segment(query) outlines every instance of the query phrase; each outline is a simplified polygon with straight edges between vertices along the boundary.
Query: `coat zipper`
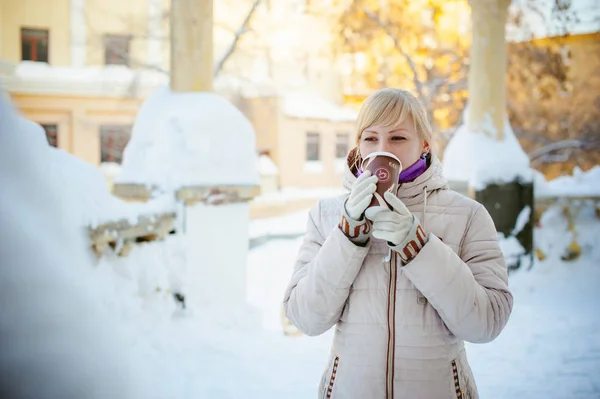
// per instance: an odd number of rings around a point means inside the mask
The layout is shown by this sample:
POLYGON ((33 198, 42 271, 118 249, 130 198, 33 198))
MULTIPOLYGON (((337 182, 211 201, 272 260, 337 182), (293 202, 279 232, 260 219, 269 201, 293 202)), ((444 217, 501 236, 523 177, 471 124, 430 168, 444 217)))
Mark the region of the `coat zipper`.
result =
POLYGON ((386 377, 386 399, 394 399, 394 368, 395 346, 395 311, 396 289, 397 261, 396 255, 393 250, 392 253, 389 264, 390 268, 388 303, 388 339, 387 354, 386 377))

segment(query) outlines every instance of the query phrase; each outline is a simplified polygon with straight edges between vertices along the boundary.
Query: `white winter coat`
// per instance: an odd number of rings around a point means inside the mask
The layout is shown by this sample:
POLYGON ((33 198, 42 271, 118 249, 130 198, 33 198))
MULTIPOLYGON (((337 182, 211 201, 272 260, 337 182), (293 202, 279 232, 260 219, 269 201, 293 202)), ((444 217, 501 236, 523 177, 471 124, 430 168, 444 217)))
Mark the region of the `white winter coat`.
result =
MULTIPOLYGON (((298 329, 308 335, 320 335, 335 325, 335 333, 329 362, 319 386, 319 398, 364 399, 384 399, 417 398, 427 399, 478 398, 477 390, 465 353, 463 341, 482 343, 491 341, 502 331, 512 310, 513 298, 507 286, 507 269, 498 244, 494 223, 485 208, 475 201, 448 189, 439 161, 435 157, 427 171, 412 182, 401 185, 397 195, 420 221, 428 237, 428 241, 417 256, 403 267, 393 250, 388 262, 388 244, 372 237, 365 247, 354 245, 338 227, 347 195, 321 201, 310 213, 306 235, 300 250, 292 277, 284 297, 285 314, 298 329)), ((343 186, 349 189, 356 178, 347 167, 343 186)))

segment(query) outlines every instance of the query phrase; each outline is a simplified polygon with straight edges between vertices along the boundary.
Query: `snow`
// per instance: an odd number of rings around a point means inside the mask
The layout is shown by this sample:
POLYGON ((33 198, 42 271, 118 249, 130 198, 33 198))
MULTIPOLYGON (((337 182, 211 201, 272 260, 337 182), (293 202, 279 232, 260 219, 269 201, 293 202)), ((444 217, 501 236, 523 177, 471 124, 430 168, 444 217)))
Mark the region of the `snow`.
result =
POLYGON ((523 247, 518 240, 514 235, 510 235, 506 238, 503 233, 499 232, 498 235, 499 244, 507 263, 509 267, 519 265, 519 260, 523 260, 523 255, 525 255, 525 251, 523 247))
POLYGON ((15 69, 15 74, 18 78, 30 81, 35 80, 53 80, 75 82, 101 82, 105 84, 112 84, 129 83, 140 73, 147 79, 156 85, 166 83, 166 74, 159 72, 146 70, 140 71, 130 69, 126 66, 116 65, 111 65, 99 67, 82 67, 60 66, 51 65, 41 62, 21 61, 15 69))
POLYGON ((258 165, 258 169, 261 176, 279 176, 279 170, 277 166, 273 161, 268 155, 260 155, 258 159, 259 164, 258 165))
MULTIPOLYGON (((169 83, 168 71, 159 69, 152 66, 132 69, 126 66, 118 65, 96 66, 60 66, 28 61, 22 61, 15 65, 0 59, 0 75, 2 79, 1 84, 5 89, 29 92, 68 93, 74 93, 84 95, 103 95, 119 97, 135 94, 142 98, 150 94, 156 89, 169 83)), ((259 79, 249 80, 225 73, 220 73, 214 83, 215 91, 224 95, 241 95, 245 98, 268 96, 278 96, 278 91, 275 84, 270 79, 259 79)))
POLYGON ((506 183, 518 180, 529 183, 533 178, 533 173, 529 166, 529 158, 522 149, 508 121, 505 119, 503 138, 501 142, 483 133, 470 132, 466 125, 461 125, 449 142, 445 150, 443 160, 444 176, 450 180, 467 181, 472 188, 480 190, 493 183, 506 183))
MULTIPOLYGON (((549 209, 542 219, 542 227, 536 230, 536 235, 554 248, 543 263, 538 261, 530 271, 523 269, 510 274, 510 284, 515 300, 515 307, 507 327, 494 342, 482 345, 467 343, 467 351, 480 393, 483 398, 525 397, 532 398, 596 398, 600 389, 600 377, 596 372, 600 366, 600 315, 595 308, 600 298, 597 288, 600 281, 600 250, 597 246, 600 232, 600 222, 593 215, 593 207, 588 207, 578 220, 580 231, 588 239, 582 241, 583 255, 579 261, 568 263, 560 261, 560 254, 569 244, 571 238, 559 207, 549 209)), ((263 328, 270 330, 280 330, 280 299, 293 267, 294 259, 302 242, 301 238, 292 241, 278 240, 257 248, 250 253, 249 271, 250 301, 263 310, 263 328)), ((324 363, 331 341, 331 330, 323 336, 293 338, 303 349, 294 359, 298 363, 311 359, 324 363)), ((316 388, 320 376, 306 364, 305 373, 314 372, 313 379, 304 378, 303 383, 316 388)), ((306 386, 293 385, 286 393, 286 397, 294 398, 311 397, 296 392, 306 386)), ((516 240, 501 241, 504 250, 513 251, 521 247, 516 240)), ((289 229, 294 222, 288 219, 282 225, 289 229)), ((299 217, 295 223, 298 230, 303 227, 299 217)), ((278 378, 290 378, 287 372, 278 378)), ((273 226, 272 234, 278 233, 273 226)))
POLYGON ((175 200, 173 196, 161 195, 145 203, 136 203, 126 202, 114 196, 110 193, 106 179, 102 171, 90 164, 62 150, 48 146, 43 128, 39 124, 17 116, 15 120, 19 127, 24 137, 44 155, 46 178, 50 184, 60 188, 61 193, 70 201, 63 201, 64 207, 81 228, 88 226, 94 228, 106 222, 124 219, 135 224, 140 216, 172 212, 175 212, 175 200))
MULTIPOLYGON (((221 245, 212 249, 211 235, 226 237, 232 226, 223 221, 217 231, 206 228, 227 219, 226 206, 211 215, 218 207, 192 208, 206 224, 187 225, 188 235, 169 236, 165 241, 139 244, 124 258, 108 254, 97 261, 90 253, 80 220, 98 218, 98 208, 76 204, 86 199, 79 191, 96 190, 100 196, 106 185, 86 170, 84 165, 49 149, 38 126, 13 116, 4 103, 0 105, 0 222, 2 266, 0 270, 0 332, 0 391, 6 388, 22 390, 10 397, 64 397, 148 399, 229 398, 314 398, 330 350, 332 330, 318 337, 283 336, 281 325, 281 301, 303 239, 273 240, 248 252, 247 262, 239 263, 237 248, 221 245), (208 278, 202 286, 218 298, 244 290, 249 306, 204 306, 194 296, 201 269, 214 257, 221 257, 215 279, 241 272, 248 277, 244 287, 232 285, 215 294, 208 278), (52 162, 64 163, 62 170, 83 169, 72 177, 53 178, 52 162), (186 309, 173 299, 173 293, 185 294, 186 309)), ((600 313, 596 310, 600 297, 600 225, 593 206, 585 205, 575 222, 583 256, 570 264, 559 259, 573 238, 560 207, 552 207, 545 212, 535 233, 536 244, 548 257, 543 261, 537 261, 531 270, 520 269, 509 276, 515 306, 507 327, 494 342, 482 345, 467 344, 468 355, 482 398, 526 397, 531 398, 598 398, 600 387, 600 313)), ((286 217, 255 221, 248 225, 249 235, 304 232, 307 210, 286 217)), ((232 210, 243 225, 247 211, 242 206, 232 210)), ((503 239, 503 249, 510 248, 503 239)))
POLYGON ((600 18, 600 9, 597 5, 597 0, 575 0, 567 2, 568 6, 561 11, 552 1, 540 0, 529 0, 511 2, 510 9, 523 10, 523 15, 519 25, 507 24, 507 41, 525 41, 533 39, 539 39, 556 36, 596 33, 600 30, 598 22, 600 18))
POLYGON ((600 197, 600 166, 597 165, 585 172, 578 167, 574 167, 572 176, 562 176, 547 182, 542 176, 538 176, 535 182, 535 196, 539 198, 552 197, 562 197, 566 196, 577 197, 600 197))
POLYGON ((168 83, 168 75, 161 71, 142 69, 131 69, 125 66, 113 65, 97 67, 84 67, 58 66, 35 62, 23 61, 15 65, 12 69, 2 76, 2 86, 6 89, 11 91, 60 94, 67 93, 87 96, 96 95, 119 97, 136 95, 145 96, 151 90, 168 83))
POLYGON ((245 301, 246 260, 249 246, 249 208, 248 203, 237 203, 218 206, 199 204, 186 208, 185 236, 188 242, 186 254, 188 258, 187 264, 189 269, 186 275, 186 283, 189 288, 185 292, 190 301, 192 309, 197 309, 211 305, 220 306, 241 306, 245 301))
POLYGON ((547 254, 546 260, 536 262, 530 271, 522 269, 510 275, 510 286, 513 293, 515 306, 509 322, 503 333, 494 342, 483 345, 469 345, 467 349, 480 390, 481 397, 497 398, 514 397, 543 398, 597 398, 600 392, 600 375, 596 372, 600 367, 600 315, 597 310, 600 294, 597 288, 600 283, 600 249, 599 245, 600 223, 591 205, 583 209, 576 222, 583 254, 579 260, 567 263, 561 261, 560 257, 571 241, 571 235, 567 228, 567 222, 560 207, 552 207, 542 216, 541 225, 535 232, 536 245, 547 254))
POLYGON ((105 289, 118 282, 98 279, 92 266, 88 245, 80 231, 79 219, 69 212, 70 198, 65 197, 61 186, 48 177, 52 158, 40 126, 19 118, 3 95, 0 95, 0 216, 0 255, 3 263, 0 269, 0 329, 2 336, 0 343, 0 393, 11 398, 120 398, 124 399, 150 397, 146 391, 145 367, 126 343, 127 332, 121 321, 99 303, 98 298, 105 298, 105 289))
POLYGON ((531 214, 531 207, 528 205, 522 209, 517 218, 514 229, 511 233, 511 235, 515 236, 519 234, 528 222, 529 222, 531 214))
POLYGON ((252 220, 249 226, 250 232, 250 237, 254 238, 266 236, 289 235, 301 234, 305 233, 308 219, 309 210, 305 210, 292 213, 282 216, 252 220))
POLYGON ((107 179, 111 180, 121 172, 121 165, 117 163, 113 162, 104 162, 100 164, 100 169, 104 175, 107 179))
POLYGON ((309 93, 299 92, 285 94, 283 97, 283 111, 285 116, 301 119, 314 119, 331 121, 336 122, 355 122, 358 112, 352 108, 340 106, 321 97, 309 93))
POLYGON ((342 187, 326 187, 307 189, 308 188, 287 187, 275 192, 265 193, 258 196, 253 199, 254 202, 267 203, 284 203, 289 201, 293 201, 307 199, 320 199, 340 195, 346 192, 342 187))
POLYGON ((72 216, 77 218, 80 226, 89 226, 93 228, 106 222, 124 219, 133 225, 141 215, 150 215, 171 212, 175 212, 175 198, 171 195, 158 196, 145 203, 126 202, 114 196, 110 193, 106 179, 102 171, 90 164, 62 150, 51 147, 47 147, 49 162, 47 171, 49 180, 55 185, 61 188, 62 193, 65 197, 70 199, 68 207, 72 216))
POLYGON ((258 78, 249 79, 221 72, 215 80, 214 85, 215 91, 224 95, 240 95, 246 98, 269 97, 275 97, 279 95, 276 83, 270 79, 258 78))
MULTIPOLYGON (((600 390, 600 377, 596 371, 600 366, 600 316, 596 308, 600 295, 597 288, 600 283, 600 250, 597 237, 600 233, 600 222, 593 215, 593 207, 588 207, 578 220, 579 229, 586 238, 580 242, 583 249, 582 259, 568 264, 560 260, 561 252, 569 245, 570 237, 560 206, 549 210, 542 219, 542 227, 536 230, 536 236, 553 247, 545 261, 537 261, 531 271, 525 268, 510 274, 510 286, 513 293, 515 306, 507 327, 494 342, 486 344, 465 344, 481 398, 525 397, 534 399, 551 398, 561 399, 578 398, 597 398, 600 390)), ((249 267, 250 300, 263 310, 263 328, 270 330, 280 330, 280 298, 291 273, 295 256, 302 242, 301 238, 293 241, 278 240, 257 248, 250 253, 249 267)), ((296 362, 303 362, 309 359, 324 361, 331 342, 331 330, 323 336, 312 338, 302 337, 297 339, 298 345, 305 345, 305 340, 310 341, 295 358, 296 362)), ((501 241, 504 250, 515 252, 521 247, 515 239, 501 241)), ((293 385, 285 397, 295 398, 308 397, 295 392, 301 386, 293 385)), ((320 376, 303 382, 316 388, 320 376)), ((288 219, 285 224, 287 230, 292 222, 288 219)), ((296 226, 299 231, 302 225, 299 219, 296 226)), ((304 372, 313 372, 307 365, 304 372)), ((289 378, 287 372, 279 378, 289 378)))
POLYGON ((115 183, 125 183, 144 184, 151 187, 155 185, 160 192, 174 191, 184 186, 229 185, 259 185, 259 179, 255 149, 255 135, 252 125, 242 113, 225 99, 213 93, 204 92, 186 93, 172 93, 168 87, 162 87, 146 100, 140 109, 134 125, 131 139, 125 150, 121 173, 115 179, 115 183))

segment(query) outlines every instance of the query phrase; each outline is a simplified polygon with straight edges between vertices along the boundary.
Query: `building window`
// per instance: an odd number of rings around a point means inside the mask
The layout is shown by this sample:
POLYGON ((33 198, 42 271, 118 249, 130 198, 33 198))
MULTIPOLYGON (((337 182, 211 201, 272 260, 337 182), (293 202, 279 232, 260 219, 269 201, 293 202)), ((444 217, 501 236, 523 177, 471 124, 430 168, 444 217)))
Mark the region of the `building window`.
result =
POLYGON ((307 137, 306 146, 306 161, 318 161, 320 158, 320 137, 319 133, 308 132, 306 136, 307 137))
POLYGON ((349 135, 344 133, 340 133, 336 135, 336 148, 335 146, 336 155, 335 153, 337 159, 343 158, 345 159, 348 154, 349 148, 349 135))
POLYGON ((101 153, 101 163, 109 162, 121 164, 124 150, 131 136, 131 126, 127 125, 104 125, 100 127, 101 153))
POLYGON ((130 59, 129 55, 131 36, 127 35, 104 35, 105 59, 105 65, 122 65, 129 66, 130 59))
POLYGON ((21 28, 21 60, 23 61, 48 62, 49 32, 47 29, 37 29, 21 28))
POLYGON ((56 148, 58 147, 58 128, 56 124, 41 124, 41 125, 44 130, 45 131, 47 140, 49 145, 56 148))

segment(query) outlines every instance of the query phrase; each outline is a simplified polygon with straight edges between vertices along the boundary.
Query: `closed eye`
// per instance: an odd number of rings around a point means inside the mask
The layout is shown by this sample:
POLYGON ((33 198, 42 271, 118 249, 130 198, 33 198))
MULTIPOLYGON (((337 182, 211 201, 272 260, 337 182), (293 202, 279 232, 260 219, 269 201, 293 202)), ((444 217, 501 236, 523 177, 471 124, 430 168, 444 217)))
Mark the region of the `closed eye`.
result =
POLYGON ((393 136, 392 139, 393 140, 399 141, 404 140, 406 140, 406 138, 402 136, 393 136))

